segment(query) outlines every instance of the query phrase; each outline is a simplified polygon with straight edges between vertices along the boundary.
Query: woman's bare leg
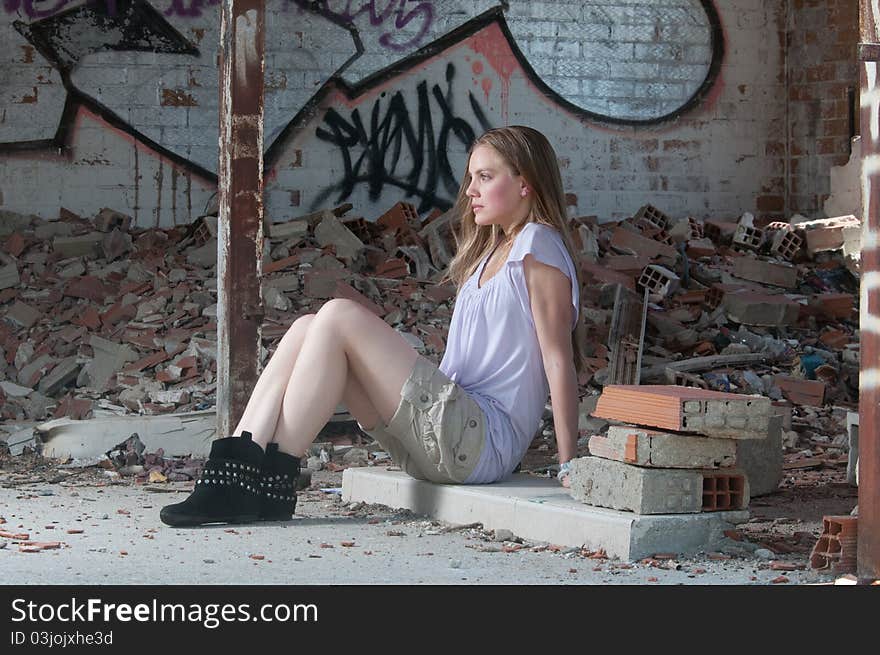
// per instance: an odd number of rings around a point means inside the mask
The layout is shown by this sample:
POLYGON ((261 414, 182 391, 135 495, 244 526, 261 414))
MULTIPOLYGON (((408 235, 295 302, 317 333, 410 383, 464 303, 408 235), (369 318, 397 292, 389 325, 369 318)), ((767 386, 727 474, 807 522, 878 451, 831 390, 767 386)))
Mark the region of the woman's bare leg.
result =
POLYGON ((301 457, 329 419, 339 402, 345 402, 353 416, 367 428, 374 427, 380 418, 388 423, 399 405, 401 390, 412 369, 418 354, 401 335, 382 320, 355 302, 341 298, 327 302, 310 322, 285 389, 272 440, 278 441, 280 450, 301 457))
POLYGON ((274 433, 286 387, 309 326, 315 318, 315 314, 309 314, 301 317, 292 324, 282 339, 256 383, 241 418, 232 434, 241 435, 242 431, 250 431, 255 441, 265 448, 274 433))

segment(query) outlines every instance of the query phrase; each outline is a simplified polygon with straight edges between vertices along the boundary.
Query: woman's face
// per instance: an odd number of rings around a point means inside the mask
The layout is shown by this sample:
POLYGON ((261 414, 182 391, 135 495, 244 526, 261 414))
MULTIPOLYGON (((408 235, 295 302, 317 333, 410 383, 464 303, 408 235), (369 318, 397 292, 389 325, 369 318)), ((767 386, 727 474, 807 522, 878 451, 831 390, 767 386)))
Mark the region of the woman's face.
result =
POLYGON ((479 145, 473 151, 468 164, 471 181, 466 191, 474 214, 474 220, 477 225, 498 225, 506 229, 522 221, 529 212, 529 199, 527 187, 522 177, 514 174, 509 166, 495 149, 486 145, 479 145))

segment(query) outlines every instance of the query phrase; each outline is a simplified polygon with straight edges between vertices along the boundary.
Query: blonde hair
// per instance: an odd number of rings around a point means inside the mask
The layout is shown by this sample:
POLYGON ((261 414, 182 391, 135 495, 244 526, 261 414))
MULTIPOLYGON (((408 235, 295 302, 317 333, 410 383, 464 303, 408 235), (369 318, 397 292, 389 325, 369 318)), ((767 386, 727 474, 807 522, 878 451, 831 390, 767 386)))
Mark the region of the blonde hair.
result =
MULTIPOLYGON (((477 139, 469 149, 467 167, 453 209, 452 229, 457 248, 441 282, 452 281, 459 289, 475 270, 480 261, 489 254, 503 235, 503 229, 497 225, 476 225, 467 190, 471 183, 470 160, 476 146, 489 146, 498 153, 516 175, 522 176, 530 190, 531 206, 527 217, 512 229, 512 235, 516 236, 526 223, 533 222, 550 226, 557 230, 574 265, 579 292, 581 288, 581 276, 569 229, 563 187, 555 153, 545 136, 533 128, 522 126, 509 126, 490 130, 477 139)), ((580 344, 583 323, 580 310, 577 329, 572 332, 572 347, 577 372, 583 369, 583 354, 580 344)))

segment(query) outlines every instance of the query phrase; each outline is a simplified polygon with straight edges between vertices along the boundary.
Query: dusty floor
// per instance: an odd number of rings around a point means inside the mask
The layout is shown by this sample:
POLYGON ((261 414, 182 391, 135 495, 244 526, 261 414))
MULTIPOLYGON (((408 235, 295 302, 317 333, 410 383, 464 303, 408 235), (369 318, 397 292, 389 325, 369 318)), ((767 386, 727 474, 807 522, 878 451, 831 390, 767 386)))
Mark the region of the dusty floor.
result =
POLYGON ((383 506, 344 505, 335 490, 341 487, 342 470, 316 472, 309 488, 300 492, 296 518, 289 523, 265 524, 264 528, 216 526, 207 529, 173 530, 158 522, 158 510, 162 505, 184 499, 191 482, 152 483, 97 467, 65 468, 61 463, 28 453, 0 459, 0 531, 0 554, 7 583, 132 584, 154 581, 161 584, 235 582, 250 584, 420 584, 830 584, 840 577, 811 569, 808 556, 822 529, 822 516, 849 514, 857 502, 857 489, 845 483, 845 465, 788 470, 778 492, 752 499, 750 520, 731 535, 742 547, 686 558, 671 554, 629 563, 604 558, 604 553, 525 542, 513 536, 501 537, 479 526, 451 526, 383 506), (28 542, 49 543, 60 541, 60 547, 28 552, 28 542), (296 563, 293 579, 277 573, 290 570, 289 563, 296 563))

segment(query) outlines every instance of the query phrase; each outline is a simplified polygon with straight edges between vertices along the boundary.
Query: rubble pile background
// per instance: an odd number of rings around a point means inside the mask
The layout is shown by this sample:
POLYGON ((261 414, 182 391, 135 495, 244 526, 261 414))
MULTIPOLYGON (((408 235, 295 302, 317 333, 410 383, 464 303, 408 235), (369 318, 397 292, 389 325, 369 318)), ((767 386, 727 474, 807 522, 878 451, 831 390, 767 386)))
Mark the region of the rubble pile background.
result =
MULTIPOLYGON (((852 217, 760 225, 751 215, 729 220, 672 219, 648 205, 622 223, 600 223, 596 217, 572 218, 571 225, 583 277, 582 308, 586 369, 580 377, 581 427, 585 439, 603 426, 589 415, 603 384, 626 382, 610 364, 618 335, 612 329, 623 289, 648 302, 641 354, 641 383, 682 384, 738 393, 758 393, 795 408, 785 434, 787 448, 807 447, 811 454, 846 450, 845 416, 858 402, 858 249, 859 221, 852 217)), ((56 222, 0 211, 0 416, 3 422, 40 421, 49 418, 185 412, 213 407, 216 389, 216 216, 206 215, 186 227, 135 229, 129 217, 106 208, 90 219, 63 210, 56 222)), ((266 224, 263 271, 263 363, 293 321, 335 297, 354 299, 399 330, 418 351, 438 364, 443 352, 455 295, 452 284, 437 285, 455 250, 449 215, 434 211, 422 221, 412 205, 399 202, 375 220, 348 216, 350 205, 313 213, 288 222, 266 224)), ((545 424, 534 446, 542 451, 553 450, 549 425, 545 424)), ((630 352, 618 355, 633 372, 640 335, 635 333, 630 352)))

